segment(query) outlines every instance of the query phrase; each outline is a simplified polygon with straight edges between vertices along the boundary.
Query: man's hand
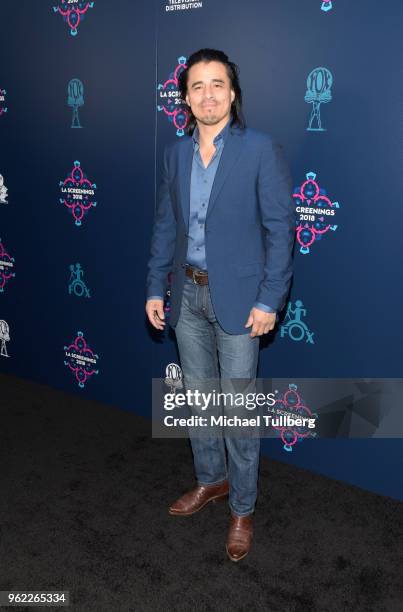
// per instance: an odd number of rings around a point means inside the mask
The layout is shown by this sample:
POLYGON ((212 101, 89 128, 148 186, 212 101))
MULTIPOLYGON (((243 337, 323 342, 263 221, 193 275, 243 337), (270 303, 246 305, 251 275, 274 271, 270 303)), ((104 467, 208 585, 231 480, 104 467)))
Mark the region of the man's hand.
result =
POLYGON ((252 330, 250 334, 249 333, 250 337, 260 336, 261 335, 267 333, 273 329, 275 325, 276 321, 276 313, 267 313, 260 309, 253 307, 250 312, 248 319, 244 327, 250 327, 252 324, 252 330))
POLYGON ((165 323, 165 316, 163 308, 164 301, 159 299, 149 299, 146 303, 145 309, 149 320, 153 327, 160 330, 164 329, 165 323))

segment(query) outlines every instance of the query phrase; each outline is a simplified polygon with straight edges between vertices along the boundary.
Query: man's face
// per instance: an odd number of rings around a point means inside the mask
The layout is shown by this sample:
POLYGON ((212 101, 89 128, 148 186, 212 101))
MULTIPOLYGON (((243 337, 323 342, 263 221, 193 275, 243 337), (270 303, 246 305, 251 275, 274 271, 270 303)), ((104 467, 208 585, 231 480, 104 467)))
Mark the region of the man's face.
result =
POLYGON ((208 62, 200 62, 192 66, 189 70, 188 76, 186 101, 196 119, 201 123, 208 125, 215 125, 225 118, 230 116, 231 104, 235 98, 235 94, 231 87, 230 79, 228 77, 225 65, 217 61, 212 61, 208 62))

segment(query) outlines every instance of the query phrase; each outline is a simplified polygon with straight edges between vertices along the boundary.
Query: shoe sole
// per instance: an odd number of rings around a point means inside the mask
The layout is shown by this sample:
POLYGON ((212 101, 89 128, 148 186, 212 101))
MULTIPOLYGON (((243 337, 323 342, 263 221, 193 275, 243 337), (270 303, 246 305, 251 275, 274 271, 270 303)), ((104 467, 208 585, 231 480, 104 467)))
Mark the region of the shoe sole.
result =
POLYGON ((201 510, 207 503, 212 502, 223 501, 228 497, 229 493, 230 492, 212 497, 205 501, 200 507, 193 511, 184 513, 185 512, 178 512, 169 510, 169 514, 171 515, 178 516, 189 516, 194 514, 201 510))
POLYGON ((226 545, 226 550, 228 558, 233 562, 237 562, 241 560, 247 556, 249 552, 248 550, 243 556, 235 558, 231 556, 228 550, 227 546, 226 545))

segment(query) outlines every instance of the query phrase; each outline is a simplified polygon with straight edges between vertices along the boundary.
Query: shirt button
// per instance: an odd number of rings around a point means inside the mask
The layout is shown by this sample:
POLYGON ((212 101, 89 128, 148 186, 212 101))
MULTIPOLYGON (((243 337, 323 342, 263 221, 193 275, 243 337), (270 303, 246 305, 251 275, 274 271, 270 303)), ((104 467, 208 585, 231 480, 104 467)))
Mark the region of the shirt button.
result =
POLYGON ((203 202, 202 206, 204 207, 205 205, 203 202))

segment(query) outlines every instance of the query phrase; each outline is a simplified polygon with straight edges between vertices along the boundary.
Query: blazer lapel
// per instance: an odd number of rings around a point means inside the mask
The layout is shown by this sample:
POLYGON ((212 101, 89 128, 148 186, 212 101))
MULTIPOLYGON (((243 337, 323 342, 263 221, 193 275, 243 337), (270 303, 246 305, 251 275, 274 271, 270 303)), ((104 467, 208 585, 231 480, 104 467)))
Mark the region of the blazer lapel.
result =
MULTIPOLYGON (((230 128, 227 137, 216 173, 211 192, 206 215, 206 221, 210 214, 217 200, 219 194, 233 166, 238 159, 242 149, 242 131, 237 128, 230 128)), ((193 155, 193 142, 191 137, 180 147, 179 169, 180 183, 180 199, 185 225, 188 232, 189 226, 190 200, 191 175, 193 155)))
POLYGON ((180 147, 179 167, 180 199, 186 229, 188 232, 189 226, 190 198, 191 175, 193 155, 193 142, 191 137, 180 147))
POLYGON ((236 128, 230 128, 221 156, 213 184, 210 196, 206 217, 206 222, 212 210, 217 201, 218 196, 232 168, 240 156, 242 149, 242 131, 236 128))

